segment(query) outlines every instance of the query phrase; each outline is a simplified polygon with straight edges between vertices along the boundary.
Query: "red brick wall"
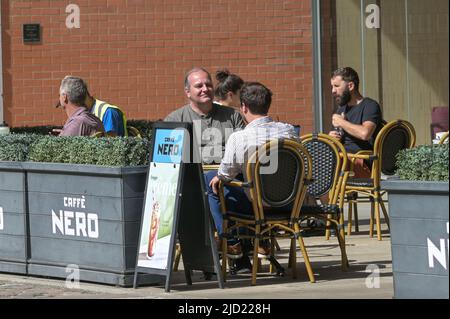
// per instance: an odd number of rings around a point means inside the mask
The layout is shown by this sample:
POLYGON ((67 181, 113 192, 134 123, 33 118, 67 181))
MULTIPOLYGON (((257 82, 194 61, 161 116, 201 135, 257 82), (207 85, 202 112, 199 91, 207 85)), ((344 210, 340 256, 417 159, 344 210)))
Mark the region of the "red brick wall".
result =
POLYGON ((195 66, 202 66, 213 72, 219 68, 226 67, 246 80, 257 80, 271 88, 275 95, 270 114, 283 121, 303 125, 303 132, 312 131, 312 27, 310 0, 244 0, 95 0, 48 1, 40 0, 2 0, 4 89, 5 120, 13 126, 55 124, 63 124, 65 116, 61 110, 53 108, 57 100, 60 80, 67 74, 77 75, 86 79, 92 93, 100 98, 121 106, 129 119, 158 119, 185 103, 183 88, 183 76, 186 71, 195 66), (35 45, 24 45, 22 39, 22 27, 23 23, 41 23, 43 43, 35 45), (77 4, 81 11, 81 29, 68 29, 65 24, 66 18, 65 7, 71 3, 77 4))

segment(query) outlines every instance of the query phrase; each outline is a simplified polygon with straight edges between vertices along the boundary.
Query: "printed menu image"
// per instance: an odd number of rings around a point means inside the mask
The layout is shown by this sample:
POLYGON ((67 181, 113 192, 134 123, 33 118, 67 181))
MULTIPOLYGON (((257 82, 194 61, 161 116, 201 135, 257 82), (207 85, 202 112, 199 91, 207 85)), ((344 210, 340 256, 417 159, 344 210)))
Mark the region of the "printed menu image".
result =
POLYGON ((177 187, 180 168, 180 164, 158 163, 151 163, 150 166, 142 228, 140 237, 138 266, 143 267, 159 269, 167 269, 167 265, 174 219, 177 187))

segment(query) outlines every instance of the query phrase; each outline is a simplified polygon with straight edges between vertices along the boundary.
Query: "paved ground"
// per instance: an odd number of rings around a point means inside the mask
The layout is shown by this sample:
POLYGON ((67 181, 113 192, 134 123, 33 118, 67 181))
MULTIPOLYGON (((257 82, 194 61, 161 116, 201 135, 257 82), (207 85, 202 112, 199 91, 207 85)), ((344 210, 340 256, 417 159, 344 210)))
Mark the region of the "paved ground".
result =
MULTIPOLYGON (((350 263, 350 270, 343 273, 340 268, 340 253, 336 238, 332 238, 328 241, 320 236, 304 238, 316 277, 316 283, 311 284, 308 280, 300 254, 298 254, 298 278, 293 280, 289 269, 285 277, 276 277, 268 273, 268 262, 263 262, 264 273, 259 275, 256 286, 250 286, 250 275, 229 276, 224 289, 219 289, 216 281, 205 281, 201 272, 194 273, 192 286, 186 286, 183 270, 174 273, 171 293, 164 293, 164 287, 158 286, 141 287, 137 289, 116 287, 89 283, 80 283, 80 289, 71 289, 66 286, 64 280, 30 277, 7 274, 0 274, 0 299, 21 298, 103 299, 116 298, 181 299, 250 299, 254 298, 261 299, 307 299, 314 298, 321 299, 344 298, 373 299, 391 299, 393 295, 393 288, 390 241, 389 235, 385 230, 382 242, 368 236, 367 209, 360 209, 361 226, 360 233, 346 237, 347 251, 350 263)), ((288 241, 280 241, 281 250, 277 255, 280 263, 286 266, 288 251, 288 241)))

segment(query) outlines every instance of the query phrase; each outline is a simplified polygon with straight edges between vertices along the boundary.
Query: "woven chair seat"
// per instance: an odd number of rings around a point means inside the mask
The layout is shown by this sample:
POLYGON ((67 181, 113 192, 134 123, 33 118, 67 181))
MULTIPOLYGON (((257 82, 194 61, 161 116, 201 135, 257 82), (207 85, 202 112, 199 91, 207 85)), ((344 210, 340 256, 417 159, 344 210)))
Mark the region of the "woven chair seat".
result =
POLYGON ((308 215, 323 214, 327 214, 338 215, 340 212, 338 205, 331 205, 325 204, 327 205, 303 205, 301 209, 301 215, 308 215))
POLYGON ((360 187, 364 187, 373 188, 374 186, 374 184, 373 179, 367 178, 351 178, 349 179, 348 179, 346 184, 347 186, 360 187))

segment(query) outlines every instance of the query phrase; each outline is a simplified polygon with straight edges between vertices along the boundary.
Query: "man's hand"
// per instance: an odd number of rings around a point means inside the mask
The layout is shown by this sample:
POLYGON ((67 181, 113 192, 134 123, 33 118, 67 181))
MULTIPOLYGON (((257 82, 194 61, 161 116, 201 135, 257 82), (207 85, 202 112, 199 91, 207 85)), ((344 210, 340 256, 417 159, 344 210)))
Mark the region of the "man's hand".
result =
POLYGON ((49 133, 49 135, 53 135, 57 136, 61 133, 62 129, 52 129, 49 133))
POLYGON ((329 135, 334 138, 338 140, 339 140, 343 137, 339 134, 339 132, 335 130, 333 130, 329 132, 329 135))
POLYGON ((332 123, 333 127, 342 127, 344 122, 346 122, 344 118, 343 114, 333 114, 332 119, 332 123))
POLYGON ((216 175, 210 182, 209 186, 211 187, 215 195, 216 194, 217 196, 218 192, 218 189, 220 180, 218 176, 216 175))

